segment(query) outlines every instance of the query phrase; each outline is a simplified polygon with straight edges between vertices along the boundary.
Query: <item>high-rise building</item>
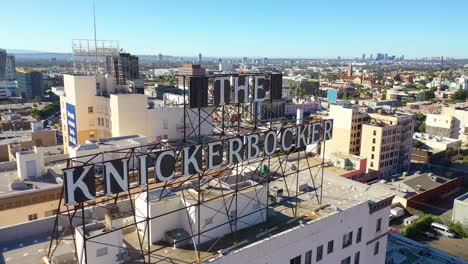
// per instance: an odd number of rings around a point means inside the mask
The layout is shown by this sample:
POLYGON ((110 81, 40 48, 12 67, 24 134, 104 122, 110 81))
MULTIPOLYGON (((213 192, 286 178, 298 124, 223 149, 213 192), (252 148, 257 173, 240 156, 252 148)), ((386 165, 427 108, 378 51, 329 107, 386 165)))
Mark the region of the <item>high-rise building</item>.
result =
POLYGON ((360 156, 367 158, 367 172, 375 178, 387 178, 397 173, 408 170, 410 166, 415 120, 415 116, 411 114, 401 114, 369 114, 370 119, 369 123, 362 126, 362 138, 367 139, 362 141, 360 156))
POLYGON ((373 54, 370 54, 370 60, 373 60, 373 54))
POLYGON ((7 54, 6 60, 5 73, 5 80, 10 81, 12 81, 16 79, 16 63, 15 56, 12 54, 7 54))
MULTIPOLYGON (((183 75, 187 76, 196 75, 194 76, 206 75, 206 70, 198 64, 183 64, 181 68, 178 69, 178 75, 183 75)), ((184 77, 178 77, 178 87, 180 88, 184 88, 184 87, 188 88, 189 80, 189 78, 185 78, 185 86, 183 81, 184 77)))
POLYGON ((137 56, 132 55, 129 53, 124 53, 120 52, 118 56, 110 56, 106 57, 106 73, 113 73, 116 84, 121 85, 125 85, 128 80, 132 80, 139 79, 139 60, 137 56))
POLYGON ((264 57, 262 60, 262 64, 266 65, 268 62, 268 58, 264 57))
POLYGON ((163 54, 159 53, 161 54, 158 54, 158 60, 160 63, 163 59, 163 54))
POLYGON ((242 64, 246 64, 248 59, 247 57, 243 57, 242 60, 242 64))
POLYGON ((6 66, 7 55, 6 50, 2 49, 0 49, 0 80, 5 80, 6 66))
POLYGON ((366 56, 364 52, 362 55, 362 60, 364 61, 366 58, 366 56))
POLYGON ((198 62, 201 63, 202 61, 202 53, 199 53, 198 56, 198 62))
POLYGON ((18 68, 16 74, 17 72, 18 90, 22 96, 28 100, 31 100, 36 97, 43 97, 44 93, 44 90, 42 86, 42 79, 43 75, 42 70, 38 69, 32 69, 18 68))

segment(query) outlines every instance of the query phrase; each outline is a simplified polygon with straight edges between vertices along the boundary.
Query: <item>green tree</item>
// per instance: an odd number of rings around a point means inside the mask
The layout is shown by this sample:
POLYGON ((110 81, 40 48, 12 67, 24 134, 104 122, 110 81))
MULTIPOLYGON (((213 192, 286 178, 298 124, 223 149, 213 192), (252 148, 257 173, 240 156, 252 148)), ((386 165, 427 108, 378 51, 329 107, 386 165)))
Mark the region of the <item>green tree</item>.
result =
POLYGON ((37 96, 33 98, 33 102, 38 103, 42 102, 41 101, 41 97, 37 96))
POLYGON ((425 91, 425 100, 427 100, 434 99, 435 97, 434 91, 428 90, 430 91, 425 91))
POLYGON ((416 116, 416 120, 421 121, 419 122, 424 122, 426 119, 426 115, 422 114, 424 113, 420 113, 416 116))
POLYGON ((424 133, 426 129, 426 125, 427 124, 423 123, 419 125, 418 128, 418 132, 423 133, 424 133))
POLYGON ((468 230, 463 227, 459 222, 455 222, 454 224, 453 222, 449 224, 449 228, 450 232, 454 233, 457 236, 461 238, 464 238, 468 237, 468 230))
POLYGON ((421 149, 424 145, 421 141, 417 140, 414 145, 414 148, 421 149))
POLYGON ((434 220, 431 215, 426 215, 418 219, 411 224, 405 227, 402 231, 402 235, 406 237, 414 239, 420 236, 425 232, 429 230, 430 230, 431 225, 434 221, 434 220))
POLYGON ((457 91, 453 94, 452 93, 451 99, 456 100, 466 100, 468 97, 468 90, 463 90, 461 89, 457 91))

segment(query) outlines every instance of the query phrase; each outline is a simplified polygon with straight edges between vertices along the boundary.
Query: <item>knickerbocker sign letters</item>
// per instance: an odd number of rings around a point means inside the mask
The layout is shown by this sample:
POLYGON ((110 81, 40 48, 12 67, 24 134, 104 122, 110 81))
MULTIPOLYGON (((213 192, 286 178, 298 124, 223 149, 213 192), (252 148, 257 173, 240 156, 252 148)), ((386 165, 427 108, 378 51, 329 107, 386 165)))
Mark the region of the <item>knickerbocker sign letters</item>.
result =
MULTIPOLYGON (((156 182, 162 182, 169 181, 177 177, 187 176, 211 170, 226 165, 231 165, 253 160, 258 158, 271 156, 280 151, 287 153, 310 144, 315 144, 322 140, 328 140, 332 138, 333 120, 324 120, 320 122, 298 125, 284 128, 278 131, 272 130, 260 133, 248 134, 211 142, 185 146, 178 149, 167 148, 158 151, 131 157, 108 161, 98 164, 103 167, 102 179, 104 190, 104 195, 111 195, 130 190, 129 174, 137 175, 139 186, 146 186, 149 181, 149 171, 156 182), (134 169, 133 163, 138 170, 134 169)), ((270 94, 270 99, 281 98, 281 74, 273 74, 267 78, 259 76, 249 77, 216 77, 214 82, 213 105, 220 105, 235 103, 243 103, 248 101, 250 86, 253 94, 253 101, 264 100, 266 93, 270 94), (247 82, 250 78, 254 82, 247 82)), ((64 169, 64 183, 65 205, 70 205, 96 199, 96 165, 91 164, 64 169)), ((190 107, 203 107, 208 105, 208 94, 203 91, 208 90, 208 82, 205 76, 190 79, 189 101, 190 107)))

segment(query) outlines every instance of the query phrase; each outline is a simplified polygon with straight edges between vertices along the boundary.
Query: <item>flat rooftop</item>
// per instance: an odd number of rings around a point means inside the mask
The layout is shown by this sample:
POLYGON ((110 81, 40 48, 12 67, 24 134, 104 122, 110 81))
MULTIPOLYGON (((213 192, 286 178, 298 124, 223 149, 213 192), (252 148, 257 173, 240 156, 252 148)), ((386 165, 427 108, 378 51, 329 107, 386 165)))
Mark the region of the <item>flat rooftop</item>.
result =
POLYGON ((61 172, 66 166, 65 162, 60 163, 51 164, 45 166, 45 174, 35 179, 25 180, 22 185, 14 189, 10 189, 10 183, 15 180, 19 180, 18 174, 17 170, 0 171, 0 199, 6 197, 6 195, 14 195, 21 194, 21 192, 39 190, 50 187, 58 186, 55 177, 46 173, 50 169, 51 169, 55 172, 61 172))
MULTIPOLYGON (((283 178, 275 178, 270 183, 270 188, 284 188, 284 198, 298 196, 289 200, 281 202, 268 208, 268 219, 264 222, 239 230, 236 234, 232 233, 216 238, 216 243, 208 242, 197 247, 200 252, 199 260, 192 244, 175 248, 163 242, 150 245, 150 250, 158 250, 151 255, 151 263, 183 263, 202 262, 219 256, 218 251, 228 252, 235 250, 240 250, 244 247, 255 243, 259 243, 273 235, 298 227, 305 222, 313 222, 350 208, 362 203, 370 203, 377 202, 393 197, 390 192, 341 177, 341 171, 334 167, 325 167, 323 171, 323 190, 322 203, 318 202, 316 191, 320 194, 320 189, 313 189, 312 180, 319 182, 322 175, 320 167, 322 160, 317 158, 291 155, 287 160, 282 157, 272 158, 270 162, 269 171, 273 172, 282 168, 284 175, 290 175, 283 178), (294 186, 303 186, 308 184, 309 188, 307 192, 299 194, 294 186), (297 165, 301 171, 296 175, 297 165), (286 192, 286 185, 290 187, 286 192), (297 212, 294 208, 297 203, 297 212)), ((36 237, 0 245, 3 260, 0 256, 0 262, 13 263, 37 263, 45 254, 44 248, 48 248, 49 242, 45 234, 36 237)), ((140 246, 137 233, 133 226, 124 231, 124 242, 131 258, 139 255, 140 246)), ((73 255, 69 253, 74 251, 72 238, 69 234, 58 246, 56 255, 64 259, 73 260, 73 255)), ((253 163, 248 166, 255 168, 257 164, 253 163)), ((146 241, 143 249, 148 250, 146 241)), ((124 219, 131 222, 133 217, 124 219)), ((273 200, 269 199, 269 203, 273 205, 273 200)), ((227 185, 232 182, 226 180, 227 185)))
POLYGON ((423 172, 417 171, 411 174, 404 176, 400 175, 400 174, 396 177, 389 181, 380 181, 373 184, 370 186, 394 193, 396 196, 404 198, 409 198, 413 196, 418 193, 434 188, 454 179, 454 173, 446 171, 440 168, 431 168, 431 172, 423 172))

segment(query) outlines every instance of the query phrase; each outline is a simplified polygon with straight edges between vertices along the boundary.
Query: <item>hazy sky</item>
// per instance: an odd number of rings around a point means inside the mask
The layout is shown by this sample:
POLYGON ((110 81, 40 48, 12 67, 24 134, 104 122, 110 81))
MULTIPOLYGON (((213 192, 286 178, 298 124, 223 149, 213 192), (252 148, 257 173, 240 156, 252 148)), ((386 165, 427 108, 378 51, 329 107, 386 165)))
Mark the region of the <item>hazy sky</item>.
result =
MULTIPOLYGON (((364 53, 368 54, 380 52, 409 57, 438 56, 442 55, 468 59, 468 0, 368 0, 341 1, 331 0, 278 1, 242 0, 229 1, 215 0, 96 0, 97 39, 118 40, 122 49, 135 54, 156 54, 161 53, 171 55, 196 56, 200 51, 204 56, 308 57, 360 57, 364 53)), ((92 0, 2 0, 0 6, 0 48, 66 52, 71 52, 71 39, 93 37, 92 0)))

